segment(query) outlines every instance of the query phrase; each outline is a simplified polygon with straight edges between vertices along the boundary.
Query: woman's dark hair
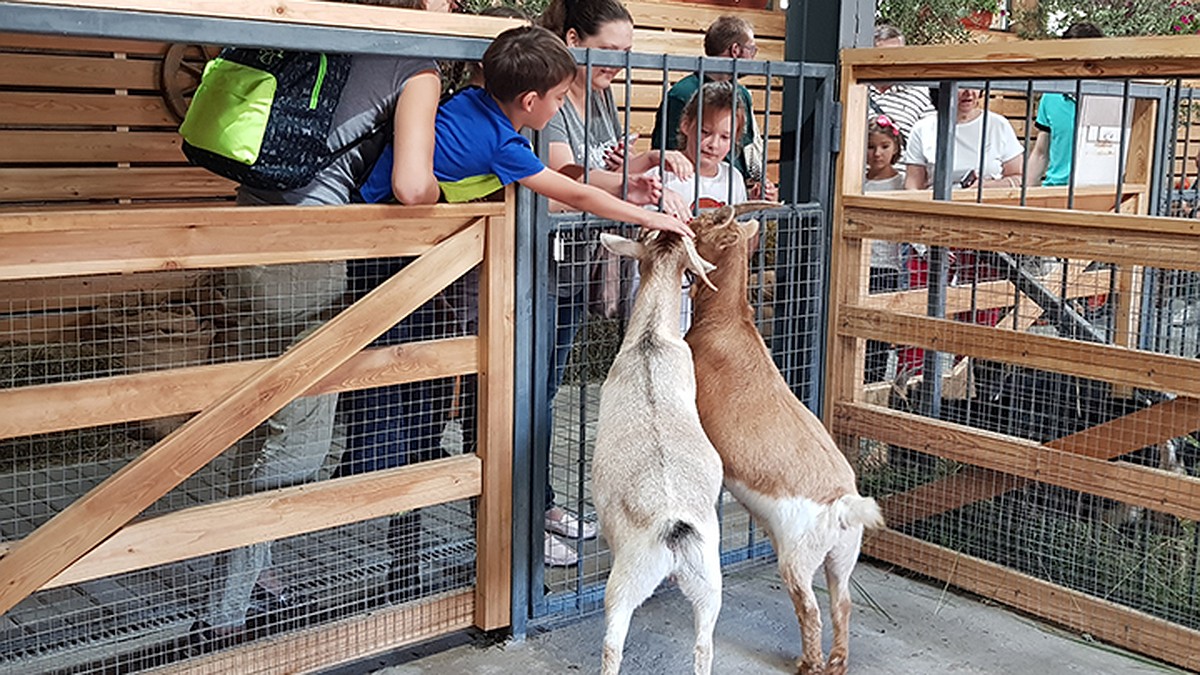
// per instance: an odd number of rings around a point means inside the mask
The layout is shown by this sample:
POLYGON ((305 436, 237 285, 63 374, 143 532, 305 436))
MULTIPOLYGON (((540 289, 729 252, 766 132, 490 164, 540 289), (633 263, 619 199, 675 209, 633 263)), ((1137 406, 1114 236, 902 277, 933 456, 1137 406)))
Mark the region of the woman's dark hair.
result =
POLYGON ((597 35, 604 25, 615 21, 633 23, 632 14, 617 0, 551 0, 542 15, 540 21, 541 25, 555 33, 565 42, 568 31, 574 29, 579 38, 585 38, 597 35))

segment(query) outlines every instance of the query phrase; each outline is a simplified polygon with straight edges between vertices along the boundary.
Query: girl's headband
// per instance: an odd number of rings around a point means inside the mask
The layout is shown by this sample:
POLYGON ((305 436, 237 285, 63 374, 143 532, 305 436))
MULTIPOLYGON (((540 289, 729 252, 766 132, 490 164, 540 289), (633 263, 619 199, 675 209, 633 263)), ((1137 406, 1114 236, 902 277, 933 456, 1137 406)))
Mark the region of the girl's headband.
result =
POLYGON ((875 123, 882 128, 889 130, 892 135, 898 137, 902 134, 898 127, 887 115, 881 114, 875 118, 875 123))

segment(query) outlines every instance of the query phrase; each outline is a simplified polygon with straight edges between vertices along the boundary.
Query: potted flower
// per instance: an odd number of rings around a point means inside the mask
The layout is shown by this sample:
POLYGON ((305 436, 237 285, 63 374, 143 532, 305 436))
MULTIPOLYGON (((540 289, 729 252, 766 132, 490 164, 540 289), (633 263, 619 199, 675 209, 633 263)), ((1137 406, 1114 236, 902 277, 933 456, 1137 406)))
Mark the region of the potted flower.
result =
POLYGON ((964 0, 963 7, 964 15, 959 18, 960 23, 969 30, 986 30, 990 28, 996 15, 1000 10, 997 0, 964 0))
POLYGON ((894 25, 904 33, 908 44, 967 43, 975 39, 971 30, 986 30, 1000 9, 998 0, 878 0, 877 11, 877 23, 888 23, 894 25))

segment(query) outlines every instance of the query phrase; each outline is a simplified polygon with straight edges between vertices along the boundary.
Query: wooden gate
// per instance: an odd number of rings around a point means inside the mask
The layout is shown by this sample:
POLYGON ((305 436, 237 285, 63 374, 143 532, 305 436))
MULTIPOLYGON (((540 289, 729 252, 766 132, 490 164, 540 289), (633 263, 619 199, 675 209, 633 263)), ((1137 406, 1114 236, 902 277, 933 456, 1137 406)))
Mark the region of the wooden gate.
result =
MULTIPOLYGON (((843 97, 846 119, 834 229, 827 423, 865 475, 887 455, 913 458, 922 478, 879 494, 891 529, 867 537, 867 554, 1050 619, 1080 632, 1193 669, 1199 667, 1195 613, 1150 595, 1143 601, 1121 600, 1123 579, 1139 576, 1137 562, 1098 589, 1059 584, 1055 560, 1080 560, 1046 543, 1044 569, 1017 568, 1003 543, 1046 524, 1012 519, 978 527, 967 536, 986 545, 955 547, 921 526, 930 519, 973 518, 1008 495, 1027 494, 1030 512, 1048 513, 1046 500, 1071 499, 1079 511, 1113 503, 1164 515, 1178 525, 1182 574, 1197 563, 1189 535, 1200 518, 1200 479, 1122 460, 1128 453, 1190 435, 1200 427, 1200 361, 1144 349, 1142 281, 1149 270, 1200 272, 1200 228, 1196 221, 1148 217, 1154 159, 1175 143, 1155 128, 1158 102, 1140 101, 1131 107, 1128 163, 1123 187, 1079 188, 1074 210, 1066 211, 1067 188, 985 189, 978 202, 976 190, 956 191, 952 201, 930 201, 927 192, 862 195, 868 81, 1090 78, 1159 78, 1197 74, 1196 41, 1154 38, 858 50, 843 52, 843 97), (983 360, 1025 373, 1054 373, 1098 383, 1106 398, 1128 406, 1128 413, 1043 442, 983 428, 983 424, 946 421, 896 402, 908 394, 898 382, 863 386, 863 355, 866 338, 959 356, 959 364, 983 360), (1011 278, 945 288, 945 317, 993 308, 1008 315, 994 327, 927 316, 927 289, 868 294, 866 252, 872 239, 1066 260, 1052 284, 1065 300, 1094 298, 1112 308, 1114 320, 1108 343, 1027 332, 1043 312, 1011 278), (1131 402, 1135 391, 1153 392, 1148 403, 1131 402), (994 558, 963 552, 987 547, 994 558)), ((1095 534, 1096 561, 1125 536, 1086 514, 1069 525, 1095 534)), ((954 395, 979 409, 978 395, 969 382, 954 395)), ((1166 553, 1152 547, 1140 561, 1141 570, 1166 553)), ((1109 572, 1098 563, 1079 572, 1099 579, 1109 572)), ((1155 580, 1141 582, 1153 593, 1155 580)), ((1169 537, 1147 529, 1147 537, 1169 537)))

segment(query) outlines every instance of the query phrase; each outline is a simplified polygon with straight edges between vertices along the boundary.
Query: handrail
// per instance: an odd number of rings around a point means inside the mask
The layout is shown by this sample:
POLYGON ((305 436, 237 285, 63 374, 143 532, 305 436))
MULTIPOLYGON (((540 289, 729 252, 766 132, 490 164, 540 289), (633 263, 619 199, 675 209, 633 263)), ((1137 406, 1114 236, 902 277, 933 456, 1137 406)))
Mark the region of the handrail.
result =
POLYGON ((854 79, 889 79, 896 80, 1040 77, 1160 77, 1197 74, 1200 70, 1200 40, 1187 36, 1158 36, 1152 37, 1033 41, 976 44, 967 49, 960 45, 935 45, 885 49, 848 49, 841 53, 841 64, 853 71, 854 79))

